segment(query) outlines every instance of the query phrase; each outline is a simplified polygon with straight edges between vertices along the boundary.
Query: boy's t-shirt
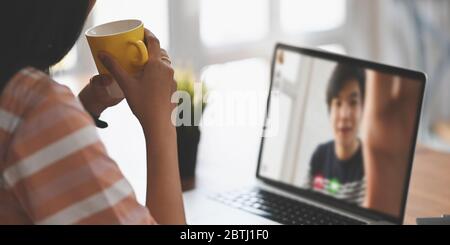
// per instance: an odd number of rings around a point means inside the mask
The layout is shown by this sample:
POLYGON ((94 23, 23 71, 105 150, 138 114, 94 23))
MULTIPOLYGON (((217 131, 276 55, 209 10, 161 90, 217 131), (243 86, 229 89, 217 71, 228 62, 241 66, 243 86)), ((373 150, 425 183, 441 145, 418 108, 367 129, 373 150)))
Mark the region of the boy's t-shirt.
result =
POLYGON ((320 145, 316 150, 311 158, 309 176, 309 187, 315 191, 358 205, 362 205, 365 193, 365 189, 364 166, 361 145, 351 158, 347 160, 339 160, 336 156, 334 147, 335 147, 334 141, 333 141, 320 145))

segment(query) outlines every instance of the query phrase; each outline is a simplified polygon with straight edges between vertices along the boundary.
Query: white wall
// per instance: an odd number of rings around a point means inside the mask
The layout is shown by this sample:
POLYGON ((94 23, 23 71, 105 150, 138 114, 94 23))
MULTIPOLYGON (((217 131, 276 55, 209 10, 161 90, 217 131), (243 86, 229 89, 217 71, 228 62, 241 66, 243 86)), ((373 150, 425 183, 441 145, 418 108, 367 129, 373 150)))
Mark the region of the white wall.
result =
POLYGON ((300 135, 293 135, 293 137, 299 137, 297 148, 296 167, 292 172, 291 179, 296 185, 301 185, 305 183, 309 168, 310 159, 313 153, 319 144, 332 140, 332 133, 328 114, 328 110, 326 102, 326 87, 336 63, 322 60, 315 59, 312 66, 310 80, 310 84, 307 102, 306 102, 303 127, 300 132, 300 135))
POLYGON ((332 139, 332 132, 330 126, 326 101, 326 89, 328 81, 336 64, 332 62, 300 56, 294 53, 286 52, 284 65, 277 64, 275 70, 273 89, 279 92, 279 96, 271 100, 271 117, 278 117, 278 133, 265 139, 262 160, 261 175, 287 183, 303 184, 307 175, 311 156, 318 145, 332 139))

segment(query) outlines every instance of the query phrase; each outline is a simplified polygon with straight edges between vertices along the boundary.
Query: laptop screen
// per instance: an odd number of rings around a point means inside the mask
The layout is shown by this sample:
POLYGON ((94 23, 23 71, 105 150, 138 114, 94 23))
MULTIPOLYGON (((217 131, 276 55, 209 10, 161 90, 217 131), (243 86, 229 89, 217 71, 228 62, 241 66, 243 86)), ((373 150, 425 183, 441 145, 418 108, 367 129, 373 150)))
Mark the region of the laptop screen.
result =
POLYGON ((382 214, 397 220, 403 218, 405 202, 417 132, 425 80, 424 75, 419 73, 311 50, 306 50, 278 45, 275 52, 272 70, 272 81, 265 127, 265 136, 261 147, 258 176, 300 190, 304 193, 334 201, 349 207, 356 207, 382 214))

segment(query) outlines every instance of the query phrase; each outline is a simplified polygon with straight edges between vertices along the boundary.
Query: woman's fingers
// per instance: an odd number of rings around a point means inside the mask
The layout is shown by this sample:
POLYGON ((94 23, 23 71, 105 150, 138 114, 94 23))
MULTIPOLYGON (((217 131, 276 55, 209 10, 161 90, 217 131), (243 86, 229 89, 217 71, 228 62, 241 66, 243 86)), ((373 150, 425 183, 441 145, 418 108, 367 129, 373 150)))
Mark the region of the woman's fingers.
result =
POLYGON ((145 40, 149 54, 149 57, 156 59, 160 59, 164 62, 169 65, 172 63, 168 54, 166 50, 160 48, 160 43, 159 41, 153 33, 147 29, 145 29, 145 40))
POLYGON ((128 90, 128 86, 130 86, 130 80, 133 79, 120 65, 116 59, 110 55, 105 52, 100 52, 98 56, 102 63, 105 67, 108 70, 124 92, 128 90))
POLYGON ((160 47, 160 43, 158 39, 152 32, 147 29, 145 29, 145 41, 147 48, 149 56, 149 59, 159 59, 161 58, 161 54, 160 52, 161 48, 160 47))
POLYGON ((164 62, 169 65, 171 64, 171 61, 169 56, 166 50, 160 48, 160 42, 158 38, 149 30, 145 29, 144 35, 145 37, 145 41, 150 59, 152 59, 156 60, 160 59, 164 62))
POLYGON ((161 60, 169 65, 171 65, 171 63, 172 63, 168 54, 166 50, 162 49, 161 50, 161 60))
POLYGON ((108 75, 102 75, 100 74, 95 76, 90 79, 90 83, 94 85, 95 86, 99 86, 104 87, 110 85, 112 82, 113 84, 113 79, 108 75))
POLYGON ((161 57, 169 57, 169 56, 166 50, 164 49, 160 49, 161 57))

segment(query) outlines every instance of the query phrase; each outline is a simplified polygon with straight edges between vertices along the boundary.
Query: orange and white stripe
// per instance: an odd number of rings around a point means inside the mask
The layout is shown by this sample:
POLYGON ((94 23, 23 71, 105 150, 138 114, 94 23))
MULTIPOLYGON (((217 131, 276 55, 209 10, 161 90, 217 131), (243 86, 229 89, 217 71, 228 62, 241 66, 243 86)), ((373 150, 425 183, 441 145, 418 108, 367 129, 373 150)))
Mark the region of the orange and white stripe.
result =
POLYGON ((8 83, 0 95, 0 178, 0 224, 152 224, 156 223, 146 207, 142 206, 137 202, 132 188, 112 159, 107 155, 104 147, 99 138, 91 118, 83 109, 81 105, 67 88, 54 82, 45 74, 32 68, 25 68, 16 74, 8 83))

